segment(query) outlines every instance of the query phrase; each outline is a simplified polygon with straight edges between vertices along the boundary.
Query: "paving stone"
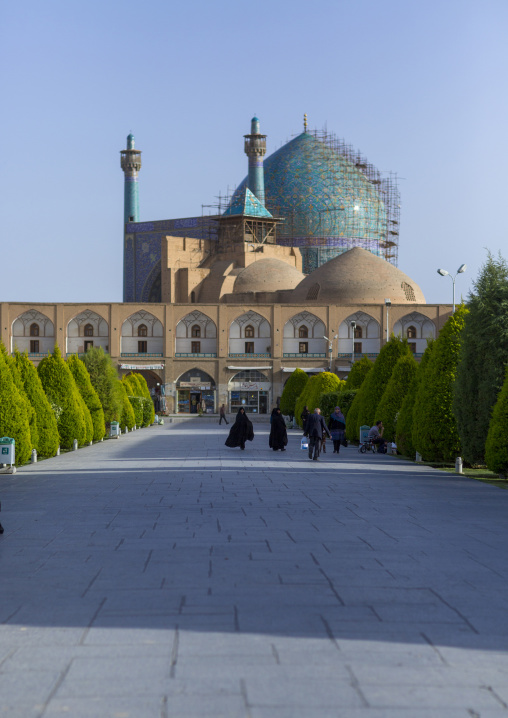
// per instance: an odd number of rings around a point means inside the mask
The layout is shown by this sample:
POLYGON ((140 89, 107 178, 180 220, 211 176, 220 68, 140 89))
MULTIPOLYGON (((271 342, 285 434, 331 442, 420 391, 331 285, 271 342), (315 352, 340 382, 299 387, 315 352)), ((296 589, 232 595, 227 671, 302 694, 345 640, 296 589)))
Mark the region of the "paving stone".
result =
POLYGON ((286 454, 268 450, 268 428, 261 424, 245 453, 224 447, 225 430, 195 420, 184 425, 154 427, 31 465, 0 479, 4 534, 0 540, 0 715, 23 718, 71 715, 76 718, 187 718, 287 718, 435 718, 496 718, 508 712, 508 607, 507 582, 508 491, 385 456, 362 457, 354 447, 311 464, 299 450, 300 434, 291 431, 286 454))

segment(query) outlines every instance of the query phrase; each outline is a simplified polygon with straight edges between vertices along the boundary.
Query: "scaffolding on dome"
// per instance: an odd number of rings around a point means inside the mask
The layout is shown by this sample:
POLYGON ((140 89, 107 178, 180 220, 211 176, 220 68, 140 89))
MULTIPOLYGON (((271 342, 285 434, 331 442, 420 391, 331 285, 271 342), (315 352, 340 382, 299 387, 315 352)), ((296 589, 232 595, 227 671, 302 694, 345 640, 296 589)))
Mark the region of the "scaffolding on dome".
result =
MULTIPOLYGON (((277 230, 276 244, 301 248, 308 255, 312 249, 317 257, 307 261, 306 273, 340 253, 356 247, 362 247, 397 266, 400 222, 400 197, 396 173, 382 173, 357 150, 325 129, 306 132, 316 139, 317 143, 302 146, 302 161, 299 167, 294 167, 292 171, 304 175, 318 162, 320 167, 320 206, 318 223, 310 227, 307 217, 295 210, 282 209, 267 193, 265 206, 271 214, 284 220, 277 230), (333 188, 339 183, 351 193, 340 206, 336 206, 336 193, 333 188), (355 201, 354 191, 358 187, 362 194, 361 208, 355 201), (338 177, 337 158, 340 158, 340 177, 338 177)), ((237 190, 229 190, 224 194, 219 194, 214 204, 202 206, 203 217, 217 220, 217 225, 210 221, 210 239, 218 239, 217 227, 219 218, 230 206, 237 190)))

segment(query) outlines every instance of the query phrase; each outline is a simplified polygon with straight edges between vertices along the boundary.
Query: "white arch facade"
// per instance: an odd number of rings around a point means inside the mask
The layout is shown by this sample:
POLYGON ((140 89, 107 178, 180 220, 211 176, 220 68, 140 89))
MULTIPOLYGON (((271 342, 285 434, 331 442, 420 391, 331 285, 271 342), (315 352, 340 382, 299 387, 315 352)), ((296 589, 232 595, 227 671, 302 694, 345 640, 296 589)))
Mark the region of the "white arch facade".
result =
POLYGON ((424 352, 427 346, 427 340, 436 338, 436 328, 433 322, 429 318, 418 312, 413 312, 399 319, 394 325, 393 331, 394 335, 403 338, 407 338, 410 347, 413 352, 420 355, 424 352))
POLYGON ((66 334, 66 350, 67 354, 82 353, 93 347, 102 347, 105 352, 109 352, 109 326, 106 320, 98 314, 90 310, 85 310, 69 321, 66 334))
POLYGON ((123 322, 121 330, 121 357, 147 355, 163 357, 163 325, 154 315, 148 312, 141 310, 131 315, 123 322))
POLYGON ((30 356, 46 355, 48 351, 53 352, 55 343, 55 332, 53 323, 47 316, 34 309, 25 312, 16 318, 12 323, 11 340, 11 353, 17 349, 21 352, 27 351, 30 356), (37 329, 32 330, 32 327, 37 327, 37 329))
POLYGON ((346 318, 339 326, 338 351, 339 356, 350 357, 353 353, 360 356, 364 354, 376 356, 380 352, 381 342, 381 328, 378 322, 371 316, 361 311, 359 311, 346 318), (352 324, 353 320, 356 324, 355 330, 353 330, 352 324))
POLYGON ((175 348, 175 357, 209 356, 217 357, 217 328, 214 322, 202 312, 196 310, 188 314, 179 321, 176 327, 175 348))
POLYGON ((265 357, 271 357, 271 328, 269 322, 259 314, 253 311, 250 311, 234 319, 230 327, 229 334, 229 356, 240 358, 252 356, 265 357))
POLYGON ((295 315, 288 320, 284 326, 283 333, 283 356, 287 358, 298 357, 304 357, 309 354, 322 358, 326 357, 327 343, 324 338, 325 330, 325 323, 316 316, 306 311, 304 311, 295 315))

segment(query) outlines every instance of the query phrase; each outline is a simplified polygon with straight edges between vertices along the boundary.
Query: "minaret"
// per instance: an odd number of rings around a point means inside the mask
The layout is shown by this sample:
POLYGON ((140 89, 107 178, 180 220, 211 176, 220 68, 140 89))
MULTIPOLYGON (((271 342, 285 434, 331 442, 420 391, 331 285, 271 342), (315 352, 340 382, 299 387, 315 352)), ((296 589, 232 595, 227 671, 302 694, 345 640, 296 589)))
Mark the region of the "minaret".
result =
POLYGON ((127 138, 127 149, 121 151, 121 167, 124 172, 124 223, 139 221, 139 202, 138 179, 138 173, 141 168, 141 151, 135 149, 135 137, 130 133, 127 138))
POLYGON ((245 136, 245 143, 244 148, 248 158, 248 175, 247 186, 263 205, 265 201, 263 159, 266 152, 266 135, 259 134, 260 126, 258 117, 254 117, 251 121, 251 134, 245 136))

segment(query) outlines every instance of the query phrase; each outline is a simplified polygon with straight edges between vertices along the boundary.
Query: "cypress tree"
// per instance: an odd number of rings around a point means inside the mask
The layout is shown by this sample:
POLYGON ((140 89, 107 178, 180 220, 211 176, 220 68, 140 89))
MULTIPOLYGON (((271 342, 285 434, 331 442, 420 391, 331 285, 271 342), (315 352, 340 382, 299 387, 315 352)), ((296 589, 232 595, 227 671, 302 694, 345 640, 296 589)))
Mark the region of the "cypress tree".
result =
POLYGON ((87 430, 83 408, 83 403, 71 372, 66 363, 62 358, 59 348, 56 344, 54 352, 43 359, 38 366, 37 370, 44 390, 53 409, 57 422, 61 446, 66 449, 72 449, 75 438, 81 446, 85 444, 87 437, 87 430))
POLYGON ((411 354, 406 339, 401 339, 392 335, 387 343, 382 347, 373 367, 368 373, 356 396, 350 411, 347 427, 347 434, 353 439, 358 439, 360 426, 365 425, 372 426, 377 419, 376 410, 381 398, 399 358, 411 354), (356 415, 350 415, 354 409, 356 415), (353 416, 355 420, 355 425, 353 425, 353 416))
POLYGON ((295 415, 295 408, 296 402, 308 381, 308 374, 301 369, 296 368, 289 377, 284 387, 280 402, 280 410, 283 415, 288 415, 292 420, 295 415))
POLYGON ((417 451, 428 461, 450 461, 460 454, 460 440, 457 429, 457 425, 453 410, 453 387, 457 366, 462 332, 467 311, 461 304, 447 321, 436 340, 425 371, 424 379, 419 385, 414 408, 412 438, 417 451))
POLYGON ((128 396, 125 386, 121 381, 117 379, 119 389, 118 390, 122 400, 122 408, 120 420, 120 428, 124 430, 126 426, 130 430, 132 430, 136 422, 136 420, 133 408, 128 396))
POLYGON ((508 423, 508 370, 505 374, 505 379, 494 406, 487 436, 485 450, 485 456, 488 469, 498 474, 504 478, 508 477, 508 445, 506 434, 508 423))
POLYGON ((15 385, 19 393, 22 406, 22 410, 26 415, 28 421, 30 432, 30 439, 31 447, 39 451, 38 444, 38 439, 37 416, 35 411, 26 393, 23 381, 13 356, 8 354, 4 344, 0 340, 0 350, 3 354, 12 376, 15 385))
POLYGON ((154 422, 155 416, 155 410, 153 400, 145 378, 139 372, 132 375, 140 388, 140 396, 145 400, 143 408, 143 412, 144 426, 149 426, 154 422))
POLYGON ((97 393, 92 385, 90 377, 85 365, 76 354, 70 356, 67 360, 67 364, 73 376, 81 396, 88 410, 92 424, 92 440, 98 442, 105 436, 106 431, 105 426, 104 413, 97 393))
POLYGON ((17 466, 29 461, 32 449, 28 419, 24 403, 14 381, 11 371, 7 363, 4 353, 0 351, 0 437, 6 436, 15 440, 15 462, 17 466))
POLYGON ((395 440, 398 416, 402 403, 412 384, 417 370, 417 364, 413 356, 407 354, 398 359, 375 412, 376 420, 381 420, 385 428, 383 437, 389 441, 395 440))
POLYGON ((120 421, 122 414, 123 401, 122 386, 117 377, 117 371, 109 355, 105 353, 102 347, 93 347, 87 351, 82 360, 86 367, 89 374, 92 385, 99 397, 103 409, 105 422, 108 424, 112 421, 120 421))
POLYGON ((345 390, 355 390, 360 388, 368 373, 373 368, 374 364, 368 357, 364 356, 361 359, 353 363, 349 374, 346 380, 345 390))
POLYGON ((469 296, 467 306, 469 312, 466 316, 462 337, 454 389, 453 406, 464 459, 471 464, 480 464, 484 462, 485 446, 492 410, 504 381, 504 368, 508 362, 508 264, 500 255, 496 258, 489 253, 469 296))
POLYGON ((135 418, 135 425, 140 429, 143 425, 143 398, 139 396, 139 388, 138 383, 132 380, 132 375, 125 375, 121 380, 126 390, 128 397, 133 409, 135 418))
POLYGON ((417 392, 422 381, 425 381, 425 373, 434 345, 434 340, 428 340, 427 347, 417 368, 415 376, 403 401, 398 416, 396 428, 396 442, 398 451, 405 456, 410 457, 414 459, 416 451, 412 438, 413 416, 417 392))
POLYGON ((46 457, 51 457, 55 455, 59 444, 59 437, 57 423, 54 413, 44 391, 38 374, 34 364, 30 361, 26 352, 21 354, 17 351, 15 357, 16 365, 22 379, 26 394, 36 413, 37 418, 38 442, 35 447, 39 455, 46 457))
POLYGON ((304 406, 307 406, 310 412, 313 412, 315 408, 319 406, 320 397, 324 394, 328 394, 335 391, 340 391, 346 383, 339 379, 336 374, 329 372, 322 372, 317 374, 309 379, 296 403, 295 414, 301 427, 301 416, 304 406))

